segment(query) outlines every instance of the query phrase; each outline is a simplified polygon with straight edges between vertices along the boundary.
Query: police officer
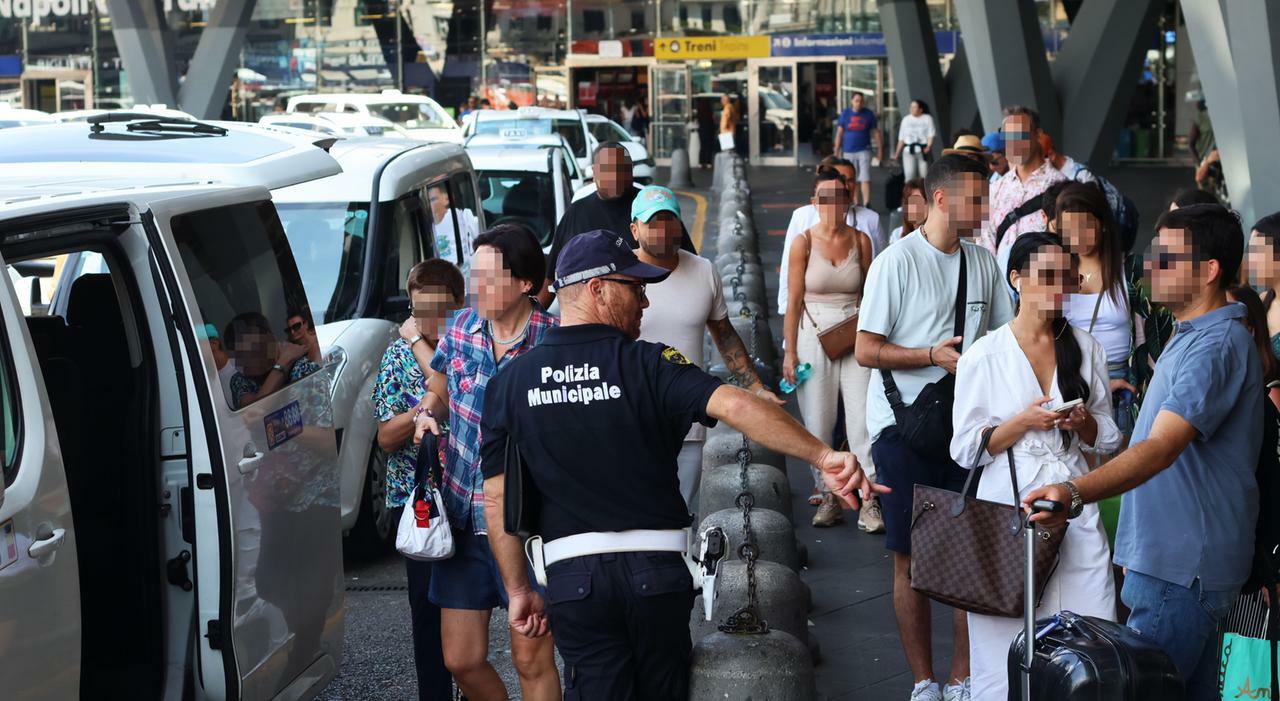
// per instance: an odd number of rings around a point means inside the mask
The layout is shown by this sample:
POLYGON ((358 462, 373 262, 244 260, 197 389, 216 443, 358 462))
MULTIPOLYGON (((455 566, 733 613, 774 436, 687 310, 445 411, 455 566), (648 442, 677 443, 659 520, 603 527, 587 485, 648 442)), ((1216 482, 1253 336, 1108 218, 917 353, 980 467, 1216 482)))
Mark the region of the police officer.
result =
POLYGON ((691 518, 678 487, 677 457, 692 422, 711 426, 721 419, 766 446, 822 468, 829 487, 852 506, 856 488, 866 497, 882 489, 865 478, 853 454, 833 451, 777 406, 704 373, 673 347, 638 341, 646 284, 663 280, 669 271, 639 262, 622 235, 595 230, 572 239, 558 262, 556 285, 561 296, 562 326, 548 331, 540 345, 509 364, 489 382, 482 425, 482 462, 489 535, 510 600, 509 621, 515 633, 537 637, 551 632, 565 663, 565 699, 686 699, 692 648, 688 625, 695 592, 685 557, 691 518), (529 581, 525 550, 519 538, 505 533, 503 508, 504 484, 509 438, 519 450, 538 506, 537 537, 528 543, 536 578, 546 578, 545 602, 529 581))

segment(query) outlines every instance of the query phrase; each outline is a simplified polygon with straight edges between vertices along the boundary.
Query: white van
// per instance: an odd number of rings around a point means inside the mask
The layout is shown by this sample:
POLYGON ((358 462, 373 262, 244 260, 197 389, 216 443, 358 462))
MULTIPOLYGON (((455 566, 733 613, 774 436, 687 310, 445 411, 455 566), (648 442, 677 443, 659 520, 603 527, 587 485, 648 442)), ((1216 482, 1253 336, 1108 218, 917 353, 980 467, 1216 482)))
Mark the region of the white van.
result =
POLYGON ((290 307, 305 303, 305 292, 279 218, 265 188, 222 185, 181 176, 191 159, 211 161, 208 172, 269 169, 277 181, 337 173, 337 162, 305 142, 266 141, 216 127, 135 121, 38 127, 0 135, 0 183, 0 263, 9 266, 74 253, 100 256, 101 266, 64 275, 48 307, 23 313, 10 276, 0 276, 0 634, 0 688, 7 699, 306 699, 315 698, 339 669, 345 615, 338 480, 329 368, 291 365, 292 381, 273 380, 276 342, 290 307))
POLYGON ((383 355, 411 310, 405 283, 411 266, 444 250, 453 253, 450 260, 466 270, 460 254, 485 227, 484 214, 476 200, 477 185, 470 161, 459 145, 379 138, 340 140, 329 151, 342 167, 343 173, 273 191, 273 197, 296 260, 320 342, 327 356, 336 357, 333 404, 339 447, 342 525, 349 534, 349 545, 365 555, 384 550, 393 542, 396 525, 385 505, 386 454, 378 447, 371 397, 383 355))
POLYGON ((377 93, 317 93, 297 95, 290 98, 285 109, 289 113, 344 113, 370 115, 386 119, 407 131, 412 138, 436 142, 461 143, 463 136, 460 128, 452 117, 439 104, 429 97, 421 95, 407 95, 398 90, 390 89, 377 93))

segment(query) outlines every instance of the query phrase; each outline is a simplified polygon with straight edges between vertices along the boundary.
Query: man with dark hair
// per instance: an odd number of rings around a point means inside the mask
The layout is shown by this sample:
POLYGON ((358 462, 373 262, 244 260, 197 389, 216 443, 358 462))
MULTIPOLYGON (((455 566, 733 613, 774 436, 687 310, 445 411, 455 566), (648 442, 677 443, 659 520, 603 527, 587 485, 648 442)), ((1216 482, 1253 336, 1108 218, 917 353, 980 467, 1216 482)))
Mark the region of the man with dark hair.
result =
MULTIPOLYGON (((572 202, 557 225, 549 254, 546 260, 545 284, 538 297, 545 309, 549 307, 554 295, 555 268, 561 251, 568 242, 576 236, 589 231, 602 230, 615 232, 622 236, 633 249, 638 245, 631 231, 631 208, 639 189, 634 183, 632 161, 628 151, 619 142, 609 141, 600 144, 593 153, 593 170, 595 191, 572 202)), ((682 232, 681 249, 697 254, 687 231, 682 232)))
POLYGON ((1029 107, 1016 105, 1005 108, 1002 126, 1005 142, 1005 153, 1010 169, 990 187, 990 215, 978 239, 980 244, 996 255, 1001 271, 1006 267, 1009 251, 1018 235, 1026 231, 1045 231, 1047 226, 1042 207, 1042 194, 1052 183, 1067 179, 1045 157, 1040 144, 1041 133, 1039 114, 1029 107))
POLYGON ((884 250, 870 265, 860 309, 856 361, 873 370, 867 397, 867 424, 880 481, 893 491, 880 497, 887 547, 894 557, 894 606, 904 650, 915 681, 911 701, 967 701, 969 678, 967 620, 964 611, 954 611, 955 645, 948 684, 940 689, 933 670, 930 601, 910 587, 910 524, 913 489, 917 484, 961 491, 967 472, 949 458, 949 435, 929 436, 939 443, 931 446, 907 438, 908 427, 898 425, 898 414, 908 411, 930 384, 932 397, 944 401, 949 418, 956 366, 962 347, 1013 318, 1012 300, 1004 290, 1004 277, 989 252, 968 240, 980 228, 985 217, 988 169, 984 161, 959 152, 941 156, 930 168, 924 186, 930 210, 923 226, 884 250))
POLYGON ((1259 503, 1256 473, 1261 445, 1264 392, 1258 351, 1244 323, 1245 307, 1228 301, 1226 290, 1235 281, 1244 253, 1244 235, 1237 216, 1219 205, 1190 205, 1161 215, 1149 265, 1153 300, 1168 306, 1178 320, 1176 333, 1160 354, 1127 450, 1103 466, 1078 479, 1033 490, 1023 500, 1052 499, 1070 506, 1061 513, 1033 515, 1032 519, 1057 524, 1079 515, 1083 505, 1124 493, 1113 561, 1127 570, 1121 597, 1131 611, 1127 625, 1164 647, 1187 682, 1187 699, 1216 699, 1217 660, 1216 632, 1250 573, 1259 503))
POLYGON ((856 177, 860 187, 861 205, 870 206, 870 175, 872 164, 871 145, 873 141, 876 149, 875 160, 884 161, 883 137, 878 127, 875 112, 865 106, 865 96, 860 92, 855 92, 851 99, 850 107, 844 109, 839 116, 836 138, 836 145, 841 151, 841 156, 855 164, 857 173, 856 177))

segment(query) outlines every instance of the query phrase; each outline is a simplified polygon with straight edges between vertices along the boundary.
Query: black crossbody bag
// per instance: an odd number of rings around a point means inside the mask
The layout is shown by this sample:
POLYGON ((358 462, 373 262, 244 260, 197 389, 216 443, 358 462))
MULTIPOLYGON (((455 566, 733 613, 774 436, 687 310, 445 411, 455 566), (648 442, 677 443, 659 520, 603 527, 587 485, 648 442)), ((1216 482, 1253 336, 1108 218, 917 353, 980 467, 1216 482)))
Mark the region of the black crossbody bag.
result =
MULTIPOLYGON (((906 406, 890 370, 882 368, 881 372, 886 396, 893 412, 898 430, 906 445, 921 456, 939 460, 950 460, 950 444, 953 433, 952 413, 955 389, 955 376, 949 373, 937 381, 925 386, 910 406, 906 406)), ((966 258, 962 244, 960 250, 960 265, 955 308, 953 336, 963 337, 965 316, 967 284, 966 258)))

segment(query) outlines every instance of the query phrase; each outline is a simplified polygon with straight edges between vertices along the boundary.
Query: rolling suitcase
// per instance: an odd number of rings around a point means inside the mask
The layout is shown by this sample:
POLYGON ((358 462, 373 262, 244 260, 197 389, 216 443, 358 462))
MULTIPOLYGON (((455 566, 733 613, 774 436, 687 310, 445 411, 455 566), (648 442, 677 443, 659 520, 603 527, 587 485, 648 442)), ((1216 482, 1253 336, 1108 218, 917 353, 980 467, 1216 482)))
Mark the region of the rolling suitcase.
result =
MULTIPOLYGON (((1145 701, 1149 700, 1178 701, 1184 698, 1184 684, 1171 660, 1158 646, 1144 639, 1125 625, 1090 616, 1081 616, 1067 611, 1036 621, 1034 617, 1033 565, 1029 555, 1026 562, 1027 591, 1024 629, 1011 644, 1008 659, 1010 701, 1145 701), (1025 643, 1027 639, 1034 641, 1029 649, 1025 643)), ((1034 525, 1027 520, 1024 530, 1028 556, 1036 533, 1034 525)), ((1062 509, 1061 503, 1037 501, 1032 508, 1053 511, 1062 509)))

